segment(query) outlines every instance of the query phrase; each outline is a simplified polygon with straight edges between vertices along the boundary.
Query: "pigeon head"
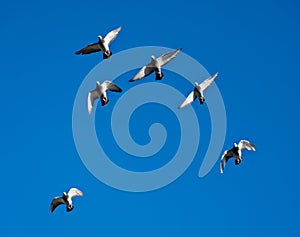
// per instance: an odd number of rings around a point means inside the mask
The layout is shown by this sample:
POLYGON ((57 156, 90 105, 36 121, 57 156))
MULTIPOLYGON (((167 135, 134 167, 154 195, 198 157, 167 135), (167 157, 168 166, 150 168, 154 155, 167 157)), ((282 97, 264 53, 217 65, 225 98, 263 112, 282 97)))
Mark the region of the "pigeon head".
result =
POLYGON ((96 86, 100 86, 101 85, 99 81, 96 81, 96 86))
POLYGON ((101 35, 98 35, 98 38, 101 42, 102 40, 103 39, 101 35))
POLYGON ((238 147, 237 143, 234 143, 234 147, 238 147))
POLYGON ((152 55, 151 58, 154 62, 156 59, 154 55, 152 55))
POLYGON ((67 197, 67 193, 65 192, 63 192, 63 196, 66 197, 67 197))

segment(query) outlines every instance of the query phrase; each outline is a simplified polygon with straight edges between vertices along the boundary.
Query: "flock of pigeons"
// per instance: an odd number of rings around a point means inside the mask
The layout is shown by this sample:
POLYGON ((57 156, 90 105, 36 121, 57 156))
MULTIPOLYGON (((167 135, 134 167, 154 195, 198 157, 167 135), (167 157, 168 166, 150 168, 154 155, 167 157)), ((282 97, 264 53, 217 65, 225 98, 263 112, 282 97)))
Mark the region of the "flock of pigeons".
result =
MULTIPOLYGON (((140 80, 149 75, 155 72, 155 79, 160 80, 164 78, 161 68, 175 58, 180 53, 182 49, 180 48, 177 50, 164 54, 157 58, 151 55, 151 62, 140 69, 139 71, 129 82, 140 80)), ((112 52, 109 47, 111 43, 117 36, 121 29, 121 26, 116 29, 111 31, 103 38, 99 34, 97 43, 90 44, 76 52, 77 55, 88 54, 102 51, 104 60, 112 56, 112 52)), ((95 100, 99 98, 103 107, 109 102, 107 95, 107 91, 122 92, 122 89, 111 81, 106 80, 101 84, 98 80, 96 83, 96 88, 88 93, 88 97, 87 101, 88 105, 88 113, 91 114, 95 100)), ((240 140, 238 144, 235 142, 233 148, 225 151, 222 156, 220 164, 220 173, 223 173, 226 164, 230 158, 234 158, 235 162, 235 165, 239 165, 242 160, 242 150, 251 150, 255 151, 256 147, 250 142, 246 140, 240 140)), ((199 84, 196 81, 194 88, 190 93, 182 104, 177 108, 181 109, 190 104, 198 98, 201 105, 205 103, 204 92, 214 81, 218 75, 216 72, 214 75, 208 78, 199 84)), ((72 211, 74 207, 72 203, 72 198, 76 196, 82 196, 83 192, 76 188, 71 188, 68 193, 64 192, 62 196, 53 198, 50 207, 50 211, 53 212, 58 205, 65 204, 67 213, 68 212, 72 211)))

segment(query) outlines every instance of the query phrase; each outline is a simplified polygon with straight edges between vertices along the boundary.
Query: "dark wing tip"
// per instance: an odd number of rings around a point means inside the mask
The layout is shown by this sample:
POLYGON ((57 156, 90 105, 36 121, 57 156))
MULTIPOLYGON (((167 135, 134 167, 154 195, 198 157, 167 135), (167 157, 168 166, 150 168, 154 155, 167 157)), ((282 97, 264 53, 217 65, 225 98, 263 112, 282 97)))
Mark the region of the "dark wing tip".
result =
POLYGON ((55 208, 53 204, 54 203, 51 203, 50 208, 50 212, 52 213, 55 209, 55 208))
POLYGON ((80 55, 81 54, 81 50, 75 52, 76 55, 80 55))
POLYGON ((120 87, 116 86, 115 90, 112 91, 118 92, 122 92, 122 89, 120 87))
POLYGON ((134 82, 136 80, 130 79, 129 82, 134 82))
POLYGON ((256 150, 256 146, 252 143, 249 144, 254 148, 255 152, 256 150))

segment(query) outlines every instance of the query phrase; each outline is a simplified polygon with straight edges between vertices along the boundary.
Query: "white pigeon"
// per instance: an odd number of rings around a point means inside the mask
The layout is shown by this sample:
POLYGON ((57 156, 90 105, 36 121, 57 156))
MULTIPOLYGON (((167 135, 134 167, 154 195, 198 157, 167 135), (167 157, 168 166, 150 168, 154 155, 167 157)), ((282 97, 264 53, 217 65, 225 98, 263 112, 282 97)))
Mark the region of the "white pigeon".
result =
POLYGON ((132 82, 138 80, 140 80, 154 72, 155 72, 156 76, 155 80, 161 80, 164 76, 164 75, 161 70, 162 67, 168 63, 173 59, 180 53, 182 49, 180 48, 176 50, 162 55, 160 57, 156 58, 152 54, 151 58, 151 62, 145 66, 141 68, 139 72, 131 79, 128 81, 132 82))
POLYGON ((69 212, 73 210, 74 208, 73 204, 72 203, 72 198, 76 196, 83 196, 83 192, 76 188, 71 188, 68 193, 64 192, 63 191, 63 196, 59 197, 55 197, 52 201, 50 207, 50 211, 53 212, 57 206, 61 205, 62 204, 66 205, 66 211, 69 212))
POLYGON ((91 113, 93 108, 94 102, 96 99, 100 99, 101 101, 102 106, 106 105, 109 101, 107 97, 107 91, 120 92, 122 92, 122 89, 120 88, 115 84, 110 81, 107 80, 102 83, 101 83, 98 81, 96 81, 96 89, 93 90, 89 92, 87 100, 88 104, 88 111, 90 115, 91 113))
POLYGON ((189 94, 185 101, 178 107, 180 109, 190 104, 198 98, 199 98, 200 104, 204 104, 205 99, 204 96, 204 91, 211 85, 218 75, 218 72, 212 76, 208 78, 201 83, 199 85, 196 81, 195 84, 195 86, 193 91, 189 94))
POLYGON ((234 143, 234 145, 232 149, 228 150, 225 151, 222 156, 220 164, 220 173, 223 173, 225 166, 228 160, 233 157, 235 160, 235 165, 239 165, 242 161, 242 156, 241 151, 244 150, 251 150, 256 151, 256 147, 253 144, 246 140, 240 140, 240 142, 238 144, 234 143))
POLYGON ((111 43, 117 36, 121 29, 121 27, 118 27, 117 29, 110 31, 103 39, 101 35, 98 36, 98 40, 99 39, 97 43, 90 44, 76 52, 74 53, 78 55, 83 54, 88 54, 101 51, 103 52, 103 59, 105 59, 109 58, 112 54, 111 50, 110 50, 109 46, 111 43))

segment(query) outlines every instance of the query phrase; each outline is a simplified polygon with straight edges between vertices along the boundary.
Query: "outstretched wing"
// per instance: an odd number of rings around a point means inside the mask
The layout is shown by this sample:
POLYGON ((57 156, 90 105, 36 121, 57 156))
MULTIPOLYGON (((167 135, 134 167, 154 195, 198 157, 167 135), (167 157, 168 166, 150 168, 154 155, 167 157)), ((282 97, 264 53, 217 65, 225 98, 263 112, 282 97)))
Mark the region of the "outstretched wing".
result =
POLYGON ((68 195, 71 199, 72 198, 76 196, 83 196, 83 192, 80 190, 76 188, 71 188, 68 193, 68 195))
POLYGON ((196 97, 195 94, 195 90, 193 90, 188 96, 184 102, 178 107, 180 109, 190 104, 194 101, 195 101, 196 97))
POLYGON ((241 140, 238 144, 239 149, 242 150, 251 150, 256 151, 256 148, 253 144, 246 140, 241 140))
POLYGON ((165 65, 173 59, 180 53, 182 49, 180 48, 176 50, 168 53, 164 54, 158 58, 157 59, 159 66, 161 67, 165 65))
POLYGON ((93 108, 94 102, 98 97, 98 94, 96 90, 97 89, 90 91, 88 95, 87 101, 88 105, 88 113, 91 114, 93 108))
POLYGON ((122 89, 112 82, 107 80, 103 82, 103 87, 105 88, 106 92, 107 90, 115 92, 122 92, 122 89))
POLYGON ((142 67, 138 73, 131 79, 128 81, 132 82, 138 80, 140 80, 154 72, 154 68, 150 66, 147 65, 147 66, 142 67))
POLYGON ((221 159, 220 166, 220 173, 222 174, 224 171, 225 166, 228 160, 233 157, 232 151, 230 150, 226 150, 223 154, 221 159))
POLYGON ((116 38, 118 34, 121 29, 121 27, 119 27, 116 29, 111 31, 105 36, 104 41, 107 45, 107 46, 116 38))
POLYGON ((74 53, 78 55, 83 54, 88 54, 101 51, 101 49, 99 43, 96 43, 88 45, 87 46, 81 49, 74 53))
POLYGON ((203 81, 200 85, 201 90, 203 91, 205 90, 211 85, 218 75, 218 72, 216 73, 212 76, 203 81))
POLYGON ((62 205, 60 204, 65 204, 65 203, 62 197, 55 197, 52 201, 50 205, 50 212, 53 212, 57 206, 62 205))

